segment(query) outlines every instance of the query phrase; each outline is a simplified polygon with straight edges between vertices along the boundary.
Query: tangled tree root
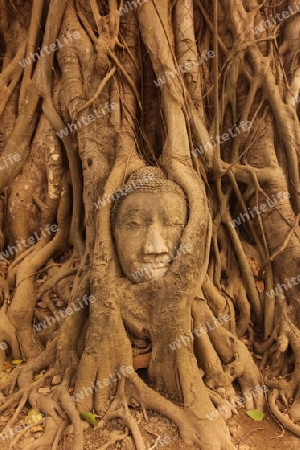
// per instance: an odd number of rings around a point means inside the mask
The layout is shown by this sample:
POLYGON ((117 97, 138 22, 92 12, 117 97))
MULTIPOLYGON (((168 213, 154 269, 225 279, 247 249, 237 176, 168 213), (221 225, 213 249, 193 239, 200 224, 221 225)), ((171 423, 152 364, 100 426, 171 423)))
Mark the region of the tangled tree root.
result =
POLYGON ((291 418, 286 414, 281 412, 279 408, 276 403, 276 401, 280 399, 279 390, 277 389, 273 389, 268 395, 268 401, 270 409, 272 413, 276 418, 283 426, 285 428, 293 433, 297 436, 300 437, 300 425, 298 425, 292 422, 291 418))

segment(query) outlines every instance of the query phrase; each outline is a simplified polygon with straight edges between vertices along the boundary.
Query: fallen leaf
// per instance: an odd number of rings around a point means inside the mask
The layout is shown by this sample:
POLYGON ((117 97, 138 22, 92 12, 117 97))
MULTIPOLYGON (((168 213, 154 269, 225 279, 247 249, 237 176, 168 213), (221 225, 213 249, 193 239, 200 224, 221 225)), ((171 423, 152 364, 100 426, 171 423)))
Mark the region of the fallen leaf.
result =
POLYGON ((249 265, 253 274, 257 277, 259 276, 259 273, 261 269, 262 265, 262 263, 260 261, 256 260, 252 257, 248 258, 247 258, 249 265))
POLYGON ((87 412, 83 412, 85 413, 80 413, 80 417, 84 420, 86 421, 95 427, 97 425, 97 421, 95 415, 93 413, 87 412))
POLYGON ((42 387, 44 388, 39 388, 38 391, 38 393, 43 393, 41 394, 49 393, 51 392, 51 388, 49 387, 42 387))
POLYGON ((39 410, 35 409, 31 409, 28 413, 29 414, 25 417, 24 421, 26 425, 31 425, 36 423, 43 419, 43 415, 39 410))
POLYGON ((10 372, 12 370, 13 366, 11 362, 9 361, 7 361, 3 364, 2 369, 2 370, 6 372, 10 372))
POLYGON ((12 364, 15 365, 19 365, 23 363, 25 361, 21 360, 12 360, 12 364))
POLYGON ((45 430, 43 426, 40 425, 32 427, 30 431, 34 433, 40 432, 44 432, 45 430))
POLYGON ((255 284, 257 289, 259 293, 263 293, 264 291, 265 285, 264 287, 264 282, 262 281, 255 281, 255 284))
POLYGON ((246 413, 252 420, 257 421, 262 421, 264 417, 264 412, 258 409, 252 409, 254 410, 250 410, 246 411, 246 413))
POLYGON ((42 373, 37 374, 34 378, 35 381, 42 379, 44 377, 45 371, 40 372, 42 373))

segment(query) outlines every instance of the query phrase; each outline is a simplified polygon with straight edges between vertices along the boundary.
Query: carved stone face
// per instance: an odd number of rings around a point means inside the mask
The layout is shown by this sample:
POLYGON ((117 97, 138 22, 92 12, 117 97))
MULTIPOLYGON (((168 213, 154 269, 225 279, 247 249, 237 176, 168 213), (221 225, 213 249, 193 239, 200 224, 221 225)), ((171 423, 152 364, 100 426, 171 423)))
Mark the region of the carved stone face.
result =
POLYGON ((178 248, 180 244, 180 239, 182 232, 187 220, 187 208, 184 197, 176 193, 170 192, 137 192, 130 195, 123 200, 118 209, 116 214, 115 229, 115 241, 121 267, 126 277, 133 282, 137 283, 163 277, 166 273, 168 269, 170 261, 170 253, 178 248))

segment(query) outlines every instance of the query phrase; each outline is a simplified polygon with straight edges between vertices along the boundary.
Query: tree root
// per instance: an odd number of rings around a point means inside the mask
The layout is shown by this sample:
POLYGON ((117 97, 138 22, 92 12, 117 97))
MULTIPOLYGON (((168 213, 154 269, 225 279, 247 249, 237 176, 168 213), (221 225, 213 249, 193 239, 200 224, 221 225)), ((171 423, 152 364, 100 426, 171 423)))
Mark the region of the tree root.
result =
POLYGON ((125 395, 125 377, 119 383, 116 396, 101 423, 101 428, 106 421, 118 418, 122 419, 127 427, 131 432, 136 445, 136 450, 143 450, 145 446, 144 442, 137 423, 130 413, 126 400, 125 395))
POLYGON ((29 432, 32 427, 39 425, 43 423, 43 420, 39 421, 30 425, 29 425, 16 435, 16 437, 10 442, 9 446, 9 450, 13 450, 13 448, 19 441, 23 436, 29 432))
POLYGON ((233 405, 228 408, 228 404, 222 396, 213 390, 207 388, 211 400, 216 409, 226 412, 224 414, 222 413, 223 416, 225 420, 229 419, 232 415, 233 414, 238 414, 237 410, 233 405))
POLYGON ((43 450, 43 449, 47 450, 52 448, 53 443, 55 440, 59 430, 59 427, 51 417, 46 417, 45 422, 45 431, 44 436, 32 443, 31 443, 26 446, 25 446, 23 450, 43 450))
POLYGON ((284 427, 285 428, 293 433, 297 436, 300 437, 300 426, 293 423, 291 419, 285 414, 284 414, 280 411, 278 405, 277 407, 276 402, 279 398, 279 393, 278 389, 274 389, 273 391, 269 392, 268 397, 268 401, 270 409, 272 413, 276 418, 284 427))
POLYGON ((61 404, 69 419, 73 425, 74 433, 73 450, 83 450, 83 433, 81 425, 81 420, 73 400, 71 398, 68 391, 69 383, 69 378, 71 378, 71 370, 69 369, 65 372, 65 377, 62 383, 57 388, 56 394, 60 400, 61 404))
POLYGON ((20 402, 15 412, 12 417, 7 423, 3 431, 5 432, 7 430, 14 424, 17 419, 20 412, 21 412, 27 401, 28 395, 29 394, 25 391, 22 396, 20 400, 20 402))
POLYGON ((57 434, 53 443, 52 450, 57 450, 58 444, 59 446, 60 439, 61 439, 66 428, 68 423, 66 421, 62 423, 59 428, 57 434))
POLYGON ((31 246, 15 259, 9 267, 8 274, 8 283, 11 289, 15 289, 16 280, 16 276, 19 266, 24 260, 27 256, 34 256, 39 250, 43 245, 43 244, 44 243, 40 242, 35 245, 31 246))
POLYGON ((18 390, 20 391, 14 393, 0 408, 0 413, 4 412, 6 409, 13 408, 17 405, 18 405, 20 398, 22 398, 22 395, 25 391, 25 389, 21 390, 18 390))
POLYGON ((201 450, 233 450, 235 447, 230 441, 229 433, 223 420, 220 416, 212 422, 207 419, 200 419, 195 417, 187 410, 182 409, 163 397, 143 383, 135 372, 119 382, 118 391, 106 414, 97 427, 103 428, 108 420, 117 418, 121 418, 132 433, 137 450, 143 450, 144 446, 143 439, 139 430, 138 425, 129 412, 128 407, 128 403, 135 406, 139 403, 142 409, 148 408, 159 412, 170 419, 178 426, 181 436, 188 446, 193 443, 200 446, 201 450), (220 435, 216 437, 215 426, 219 427, 220 435))
MULTIPOLYGON (((38 393, 39 388, 45 385, 46 380, 59 373, 55 368, 49 370, 44 377, 35 381, 31 381, 33 372, 39 372, 42 368, 49 367, 55 359, 55 352, 52 350, 57 346, 56 339, 38 357, 25 365, 16 368, 18 383, 21 389, 9 396, 8 400, 0 408, 0 412, 12 407, 18 406, 13 416, 7 424, 3 432, 12 427, 18 418, 19 413, 27 402, 34 408, 39 410, 45 414, 45 432, 44 436, 33 444, 28 445, 25 449, 57 448, 58 443, 67 424, 66 418, 69 417, 76 431, 75 438, 74 450, 83 450, 83 437, 81 427, 81 423, 78 412, 68 392, 69 380, 69 374, 66 373, 65 380, 58 386, 52 389, 52 398, 38 393)), ((19 440, 26 432, 27 427, 21 436, 18 436, 11 444, 12 449, 19 440)), ((14 386, 16 376, 13 376, 14 386)))
POLYGON ((229 433, 224 421, 220 416, 211 422, 207 419, 203 418, 202 419, 196 418, 188 410, 182 409, 163 397, 159 394, 144 384, 137 374, 133 373, 128 376, 128 391, 129 395, 140 402, 141 407, 156 410, 170 419, 178 426, 182 438, 188 446, 193 443, 200 446, 201 450, 217 450, 222 449, 227 450, 231 450, 235 448, 230 440, 229 433), (216 436, 216 429, 220 430, 216 436))
MULTIPOLYGON (((126 432, 121 434, 118 432, 112 433, 113 436, 110 441, 109 441, 105 444, 102 446, 97 449, 99 450, 106 450, 111 446, 112 446, 117 442, 123 441, 128 435, 129 433, 128 431, 126 432)), ((151 450, 152 446, 151 448, 148 450, 151 450)))

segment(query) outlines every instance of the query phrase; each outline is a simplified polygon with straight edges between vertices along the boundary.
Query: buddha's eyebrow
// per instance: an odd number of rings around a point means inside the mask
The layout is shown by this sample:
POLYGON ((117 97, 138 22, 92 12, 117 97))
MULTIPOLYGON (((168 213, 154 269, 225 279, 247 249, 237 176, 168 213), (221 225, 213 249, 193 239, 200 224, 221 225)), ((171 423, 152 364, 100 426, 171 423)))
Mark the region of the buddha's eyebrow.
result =
POLYGON ((165 213, 169 216, 176 216, 174 215, 181 217, 179 216, 185 215, 185 212, 180 209, 176 208, 172 209, 165 209, 165 213))
POLYGON ((122 218, 132 215, 136 213, 148 212, 148 210, 144 208, 132 208, 128 210, 127 210, 122 214, 122 218))
MULTIPOLYGON (((152 209, 148 209, 141 207, 137 207, 139 208, 132 208, 128 210, 125 211, 122 215, 123 218, 134 214, 137 213, 147 213, 152 211, 152 209)), ((167 207, 164 211, 167 216, 170 217, 174 217, 175 215, 181 217, 179 216, 185 215, 185 212, 178 208, 173 208, 167 209, 167 207)))

